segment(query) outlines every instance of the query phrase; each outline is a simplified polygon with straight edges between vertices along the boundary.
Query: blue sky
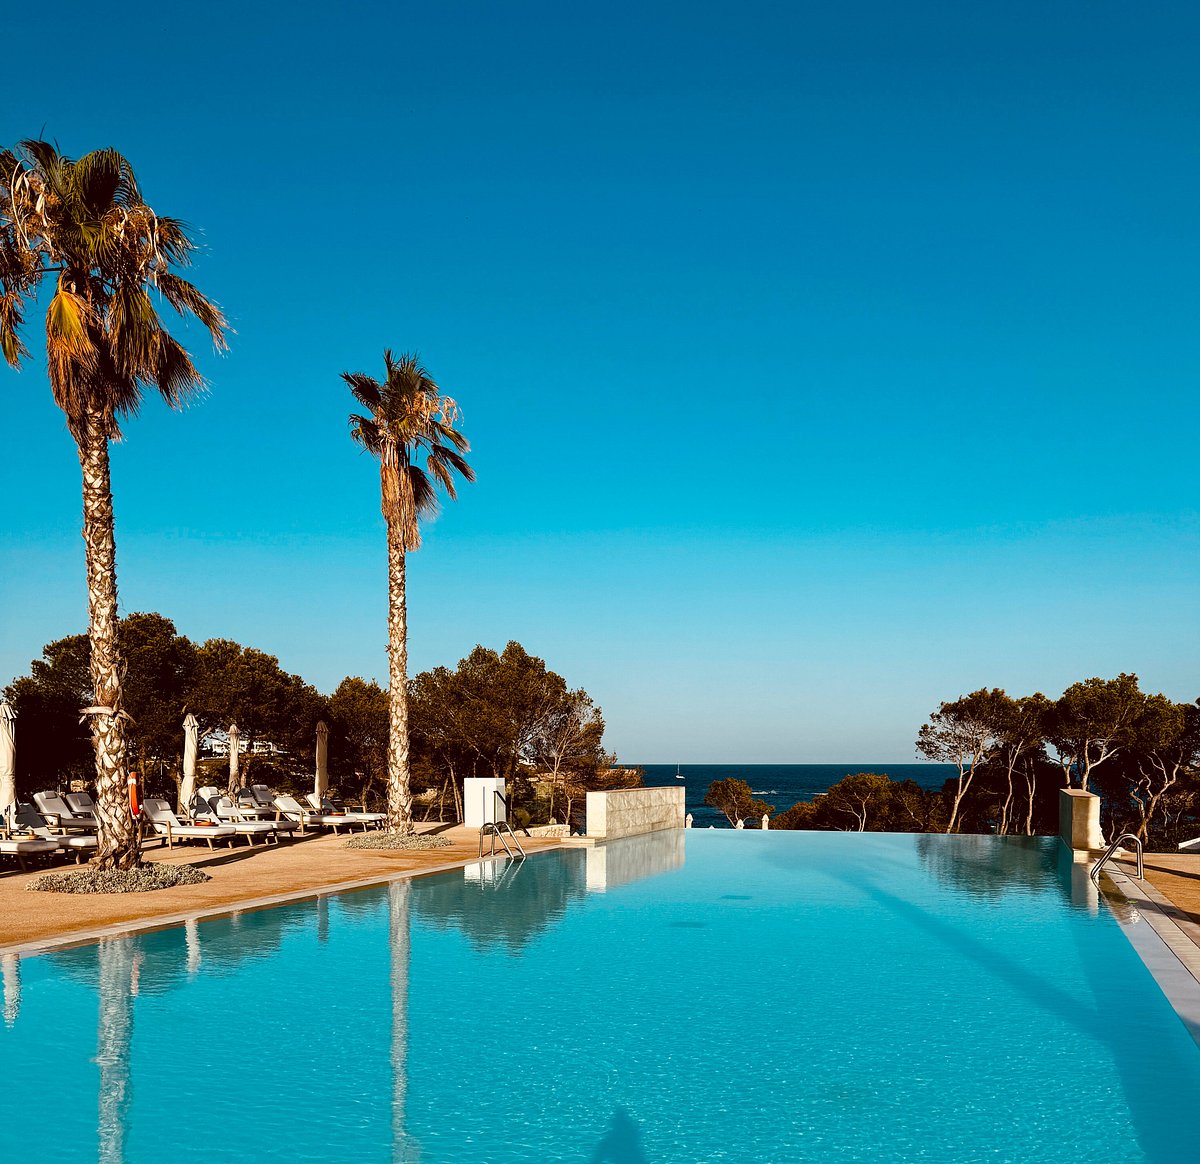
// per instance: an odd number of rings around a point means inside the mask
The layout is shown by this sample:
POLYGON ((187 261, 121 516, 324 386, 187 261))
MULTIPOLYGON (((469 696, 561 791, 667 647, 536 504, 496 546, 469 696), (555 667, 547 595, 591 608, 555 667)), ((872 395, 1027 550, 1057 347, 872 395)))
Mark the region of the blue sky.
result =
MULTIPOLYGON (((1136 670, 1146 688, 1186 700, 1198 695, 1200 540, 1195 469, 1200 361, 1200 149, 1199 9, 1182 4, 1061 3, 619 4, 588 11, 553 3, 206 5, 203 19, 135 1, 116 14, 66 0, 50 18, 27 6, 6 18, 12 43, 65 45, 57 66, 35 52, 17 60, 0 113, 0 141, 46 134, 72 155, 112 144, 133 161, 152 206, 195 224, 204 245, 193 278, 225 307, 236 330, 229 355, 214 358, 197 328, 179 333, 200 354, 211 391, 180 415, 150 400, 113 454, 122 609, 162 611, 195 640, 220 634, 266 650, 327 692, 346 674, 385 677, 385 567, 375 468, 348 440, 342 369, 380 373, 383 348, 414 349, 462 408, 479 480, 434 523, 410 565, 411 664, 415 671, 515 638, 603 705, 612 746, 628 762, 909 762, 917 728, 939 702, 986 684, 1055 695, 1075 679, 1136 670)), ((0 368, 7 430, 0 459, 0 684, 24 671, 45 642, 85 626, 78 462, 36 359, 19 374, 0 368)))

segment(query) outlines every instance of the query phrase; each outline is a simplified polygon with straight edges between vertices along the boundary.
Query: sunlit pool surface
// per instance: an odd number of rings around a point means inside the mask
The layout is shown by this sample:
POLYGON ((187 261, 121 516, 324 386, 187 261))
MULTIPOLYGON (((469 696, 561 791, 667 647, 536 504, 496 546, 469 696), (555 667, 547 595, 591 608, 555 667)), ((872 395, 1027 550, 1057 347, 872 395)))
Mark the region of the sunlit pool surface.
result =
POLYGON ((0 1030, 0 1140, 17 1156, 111 1164, 278 1161, 689 1164, 702 1161, 1188 1161, 1200 1159, 1200 1052, 1102 903, 1098 908, 1050 841, 962 837, 689 831, 535 856, 521 865, 492 865, 3 963, 4 1023, 0 1030))

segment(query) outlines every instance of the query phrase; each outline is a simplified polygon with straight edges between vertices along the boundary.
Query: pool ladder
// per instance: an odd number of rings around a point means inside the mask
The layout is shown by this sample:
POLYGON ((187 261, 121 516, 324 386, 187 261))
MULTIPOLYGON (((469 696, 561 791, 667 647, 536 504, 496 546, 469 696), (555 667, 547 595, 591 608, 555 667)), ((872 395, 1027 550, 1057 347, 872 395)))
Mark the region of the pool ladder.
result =
POLYGON ((483 846, 485 836, 490 838, 490 855, 494 857, 496 840, 498 839, 509 857, 513 858, 519 853, 521 859, 525 858, 527 854, 515 833, 506 820, 493 823, 487 823, 481 826, 479 840, 479 858, 483 857, 483 846), (510 838, 518 853, 515 853, 509 843, 510 838))
POLYGON ((505 819, 483 824, 480 829, 479 844, 479 858, 483 857, 483 842, 485 836, 490 837, 490 855, 495 856, 495 843, 498 838, 510 859, 516 856, 509 842, 510 838, 522 860, 526 858, 527 854, 507 819, 509 808, 508 799, 498 791, 493 789, 493 807, 499 806, 503 811, 505 819))
POLYGON ((1136 878, 1143 881, 1143 846, 1141 841, 1136 835, 1129 833, 1124 833, 1111 843, 1102 856, 1092 869, 1090 873, 1091 880, 1098 885, 1101 869, 1115 854, 1117 850, 1127 840, 1132 842, 1136 852, 1136 878))

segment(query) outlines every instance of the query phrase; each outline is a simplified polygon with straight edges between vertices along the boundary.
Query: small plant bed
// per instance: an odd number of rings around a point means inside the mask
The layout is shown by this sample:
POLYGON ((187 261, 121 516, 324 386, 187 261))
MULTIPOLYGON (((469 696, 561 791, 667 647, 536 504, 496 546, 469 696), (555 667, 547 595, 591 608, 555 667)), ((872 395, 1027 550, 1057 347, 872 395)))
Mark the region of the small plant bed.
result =
POLYGON ((204 883, 211 880, 210 876, 193 865, 147 864, 128 870, 104 870, 88 868, 43 874, 25 888, 34 891, 84 894, 104 894, 137 893, 204 883))
POLYGON ((433 835, 384 831, 378 831, 356 835, 345 842, 345 847, 353 849, 412 850, 426 850, 450 847, 450 841, 441 836, 433 835))

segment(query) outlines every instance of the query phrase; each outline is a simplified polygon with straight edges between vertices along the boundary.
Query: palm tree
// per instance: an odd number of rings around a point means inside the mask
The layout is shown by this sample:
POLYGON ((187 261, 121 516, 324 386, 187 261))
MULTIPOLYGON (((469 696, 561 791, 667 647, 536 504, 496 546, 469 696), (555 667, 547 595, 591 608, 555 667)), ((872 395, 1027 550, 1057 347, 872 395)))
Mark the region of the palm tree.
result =
POLYGON ((367 410, 367 415, 350 415, 351 437, 380 460, 382 511, 387 527, 389 586, 389 728, 387 770, 387 829, 399 832, 412 831, 412 803, 408 756, 406 554, 420 547, 419 518, 437 512, 437 485, 453 500, 456 496, 454 473, 472 482, 475 474, 462 455, 470 449, 467 440, 454 428, 461 415, 454 400, 443 395, 415 354, 395 357, 390 349, 384 351, 386 377, 382 383, 362 373, 341 374, 356 400, 367 410))
POLYGON ((46 315, 46 349, 51 389, 76 443, 83 476, 83 521, 89 606, 88 640, 94 704, 86 709, 95 748, 98 832, 97 864, 105 868, 131 868, 140 856, 138 832, 127 803, 127 763, 119 652, 114 523, 109 464, 109 442, 120 436, 118 420, 137 413, 146 387, 154 387, 169 406, 178 407, 204 384, 186 351, 165 329, 149 292, 152 287, 181 315, 193 315, 207 328, 218 350, 225 347, 226 322, 217 307, 171 269, 187 265, 194 245, 180 221, 159 216, 143 201, 131 164, 113 149, 94 151, 72 161, 46 141, 23 141, 15 151, 0 149, 0 349, 15 368, 28 353, 21 336, 25 308, 46 279, 54 289, 46 315))

